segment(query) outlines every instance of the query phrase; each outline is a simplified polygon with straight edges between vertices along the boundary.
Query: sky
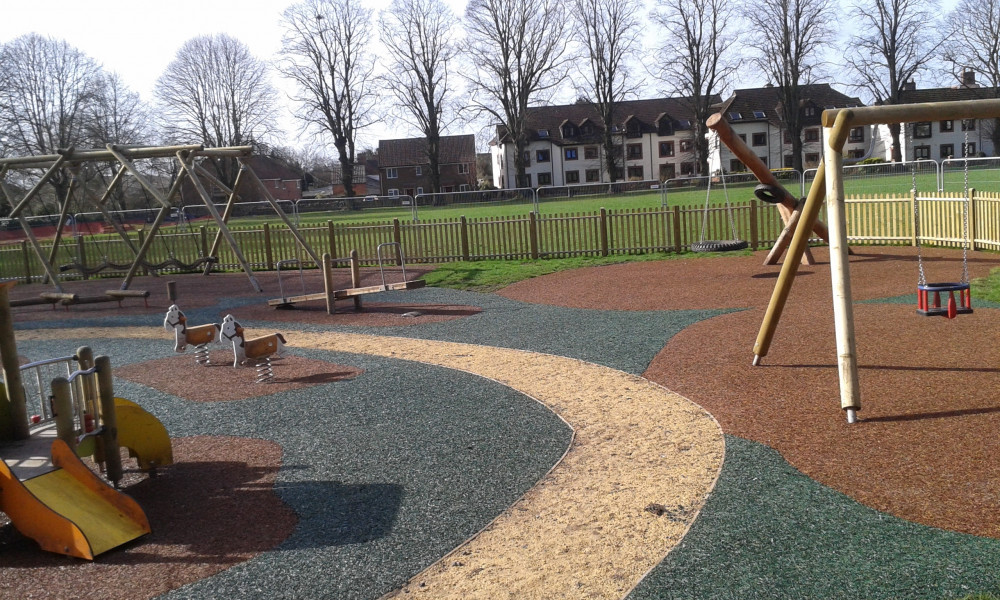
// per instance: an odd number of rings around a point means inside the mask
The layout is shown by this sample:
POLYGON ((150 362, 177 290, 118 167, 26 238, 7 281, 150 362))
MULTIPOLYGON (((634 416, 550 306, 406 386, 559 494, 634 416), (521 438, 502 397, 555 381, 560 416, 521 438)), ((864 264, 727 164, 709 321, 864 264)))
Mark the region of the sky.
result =
MULTIPOLYGON (((294 2, 287 0, 245 0, 241 2, 214 0, 202 0, 194 4, 184 4, 148 1, 101 3, 103 10, 94 9, 95 3, 81 0, 5 0, 0 19, 0 43, 27 33, 34 32, 66 41, 103 65, 106 70, 116 72, 146 101, 152 101, 155 82, 184 42, 199 35, 224 32, 244 42, 257 57, 264 60, 272 60, 280 48, 281 29, 278 23, 283 10, 294 2)), ((384 124, 369 130, 364 145, 377 146, 377 140, 417 135, 404 124, 393 128, 384 124)), ((280 124, 287 134, 286 140, 300 139, 297 125, 287 108, 280 124)), ((377 12, 389 5, 389 0, 363 0, 365 5, 377 12)), ((457 16, 463 14, 466 0, 446 0, 457 16)), ((646 47, 654 45, 656 27, 647 27, 646 47)), ((740 87, 763 85, 763 81, 739 81, 740 87)), ((958 0, 942 0, 942 10, 951 9, 958 0)), ((448 133, 478 133, 475 126, 448 133)), ((279 89, 283 82, 275 75, 272 80, 279 89)), ((652 87, 644 97, 657 93, 652 87)))

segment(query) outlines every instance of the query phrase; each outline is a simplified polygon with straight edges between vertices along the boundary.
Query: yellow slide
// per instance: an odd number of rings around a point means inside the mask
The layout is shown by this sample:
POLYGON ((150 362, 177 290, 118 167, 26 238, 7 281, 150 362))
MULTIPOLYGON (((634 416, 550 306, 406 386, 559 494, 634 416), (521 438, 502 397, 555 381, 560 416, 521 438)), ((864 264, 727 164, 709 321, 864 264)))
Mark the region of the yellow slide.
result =
POLYGON ((117 418, 117 437, 119 446, 128 448, 130 456, 135 457, 142 471, 149 471, 162 466, 173 464, 172 446, 169 436, 164 426, 157 418, 135 403, 123 398, 115 397, 115 410, 117 418))
POLYGON ((16 528, 25 536, 35 539, 44 550, 90 560, 100 554, 151 532, 147 518, 139 505, 130 497, 117 491, 93 473, 62 440, 56 439, 52 445, 52 460, 55 470, 21 482, 0 459, 0 510, 7 514, 16 528))

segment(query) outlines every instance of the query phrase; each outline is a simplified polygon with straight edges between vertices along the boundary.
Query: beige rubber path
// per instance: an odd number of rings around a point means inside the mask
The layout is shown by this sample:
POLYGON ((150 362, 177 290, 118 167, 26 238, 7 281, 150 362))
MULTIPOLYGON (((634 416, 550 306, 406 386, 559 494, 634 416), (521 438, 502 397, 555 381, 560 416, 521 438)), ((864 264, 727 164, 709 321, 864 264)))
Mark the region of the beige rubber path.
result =
MULTIPOLYGON (((622 598, 684 537, 716 482, 724 457, 724 438, 716 420, 696 404, 646 379, 580 360, 511 349, 415 339, 335 333, 312 333, 286 329, 283 333, 291 346, 380 356, 420 362, 460 370, 497 381, 541 402, 571 426, 575 436, 563 459, 529 491, 488 526, 387 597, 556 599, 622 598)), ((18 339, 67 338, 165 338, 162 331, 152 328, 90 328, 18 331, 18 339)))

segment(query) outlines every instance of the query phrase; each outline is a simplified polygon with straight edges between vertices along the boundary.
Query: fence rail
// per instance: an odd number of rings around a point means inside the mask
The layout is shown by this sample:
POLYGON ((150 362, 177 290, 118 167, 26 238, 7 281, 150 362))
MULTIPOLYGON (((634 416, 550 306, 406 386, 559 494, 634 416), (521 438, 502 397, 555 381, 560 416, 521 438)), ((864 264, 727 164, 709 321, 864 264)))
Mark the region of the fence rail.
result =
MULTIPOLYGON (((414 222, 396 220, 361 224, 324 223, 300 228, 302 235, 317 252, 330 252, 333 257, 346 257, 351 249, 357 249, 363 266, 377 265, 376 247, 381 243, 400 242, 410 263, 434 263, 491 259, 516 260, 554 257, 619 255, 652 252, 682 252, 701 239, 716 240, 743 239, 754 249, 772 245, 783 228, 776 207, 753 200, 733 203, 731 210, 718 206, 707 209, 674 207, 609 210, 588 213, 542 214, 534 213, 509 217, 440 219, 414 222)), ((977 249, 1000 250, 1000 194, 970 190, 970 194, 933 192, 922 194, 851 197, 847 201, 848 240, 855 243, 915 245, 918 231, 921 243, 977 249), (914 229, 914 208, 919 216, 919 227, 914 229)), ((298 259, 307 267, 314 266, 284 224, 266 224, 231 228, 233 236, 254 270, 273 270, 279 261, 298 259)), ((54 262, 59 265, 107 266, 101 274, 122 275, 133 251, 119 238, 100 240, 79 236, 61 243, 54 262)), ((187 265, 206 255, 217 231, 202 227, 183 232, 161 233, 151 246, 147 262, 154 264, 171 258, 187 265)), ((34 252, 25 241, 0 247, 0 278, 39 282, 45 274, 34 252)), ((220 245, 215 270, 240 270, 240 265, 228 244, 220 245)), ((135 249, 145 239, 143 230, 126 232, 135 249)), ((88 277, 72 267, 63 274, 68 277, 88 277)), ((47 254, 52 248, 51 240, 41 245, 47 254)), ((178 272, 178 268, 167 268, 160 272, 178 272)))

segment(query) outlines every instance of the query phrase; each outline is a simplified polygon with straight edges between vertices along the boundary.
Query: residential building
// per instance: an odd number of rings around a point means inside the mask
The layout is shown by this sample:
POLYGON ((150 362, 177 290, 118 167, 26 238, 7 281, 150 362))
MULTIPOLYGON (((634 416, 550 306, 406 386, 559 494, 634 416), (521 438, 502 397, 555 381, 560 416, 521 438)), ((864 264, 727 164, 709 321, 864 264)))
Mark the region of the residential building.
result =
MULTIPOLYGON (((526 116, 525 179, 517 183, 514 157, 515 145, 505 126, 498 126, 496 138, 491 141, 491 148, 494 185, 499 188, 558 186, 591 183, 610 182, 602 139, 605 124, 592 104, 580 103, 569 105, 530 107, 526 116)), ((620 102, 618 112, 619 118, 611 126, 616 139, 616 147, 624 158, 622 172, 615 173, 615 181, 667 180, 682 175, 693 175, 697 169, 693 151, 692 113, 686 99, 662 98, 620 102)))
MULTIPOLYGON (((932 159, 939 162, 945 159, 996 155, 991 135, 995 124, 995 119, 946 120, 913 123, 902 132, 900 142, 903 149, 903 161, 932 159)), ((901 95, 901 103, 942 102, 999 98, 1000 94, 995 88, 979 87, 975 82, 975 74, 971 71, 966 71, 961 85, 949 88, 917 89, 911 81, 901 95)), ((885 131, 888 136, 888 126, 881 126, 885 131)))
MULTIPOLYGON (((770 169, 791 168, 793 164, 792 141, 781 115, 780 89, 773 86, 736 90, 729 98, 717 105, 717 112, 721 113, 734 131, 770 169)), ((802 122, 802 158, 804 168, 815 168, 822 158, 823 144, 822 112, 826 109, 863 106, 860 100, 837 91, 828 84, 812 84, 802 86, 800 107, 802 122)), ((876 128, 859 127, 851 130, 845 148, 847 159, 860 159, 869 156, 885 156, 884 139, 876 128)), ((713 172, 738 172, 747 170, 740 160, 710 132, 710 167, 713 172)))
MULTIPOLYGON (((380 140, 378 154, 382 195, 407 195, 413 197, 420 194, 432 192, 426 138, 407 138, 409 139, 380 140)), ((446 136, 440 137, 439 168, 441 193, 476 190, 476 155, 474 134, 446 136)))

